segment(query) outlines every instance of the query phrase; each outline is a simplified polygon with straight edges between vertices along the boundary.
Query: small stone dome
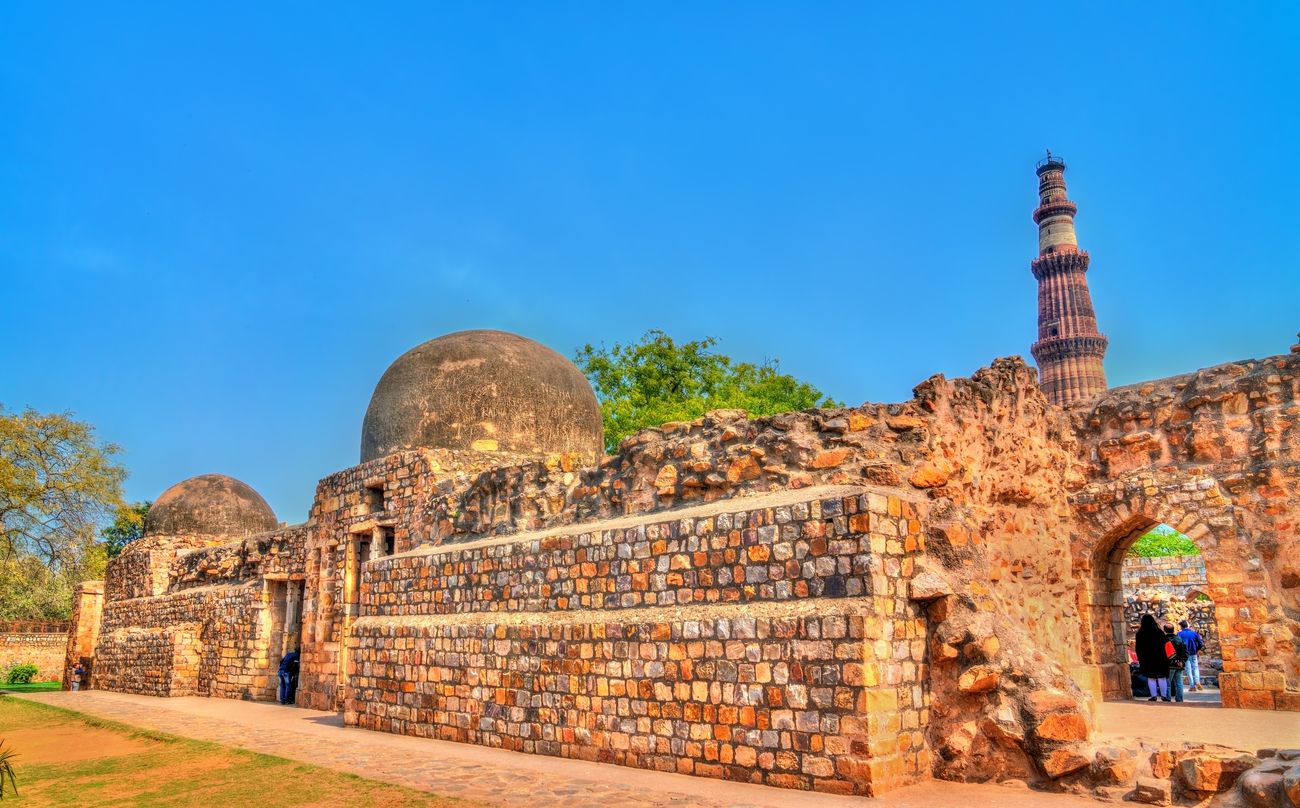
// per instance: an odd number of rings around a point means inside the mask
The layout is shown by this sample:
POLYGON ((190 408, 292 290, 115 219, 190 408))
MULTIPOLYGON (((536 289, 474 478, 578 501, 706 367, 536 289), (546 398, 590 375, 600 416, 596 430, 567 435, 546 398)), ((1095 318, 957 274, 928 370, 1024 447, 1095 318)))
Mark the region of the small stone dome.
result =
POLYGON ((254 489, 241 481, 222 474, 207 474, 190 478, 168 488, 151 506, 145 522, 145 535, 184 535, 193 534, 237 537, 271 530, 277 527, 278 522, 270 506, 254 489))
POLYGON ((398 358, 382 376, 372 396, 363 424, 361 447, 362 463, 403 450, 426 448, 508 452, 522 454, 578 453, 593 460, 603 452, 603 428, 600 407, 584 374, 562 355, 532 340, 501 331, 473 330, 446 335, 419 345, 398 358))

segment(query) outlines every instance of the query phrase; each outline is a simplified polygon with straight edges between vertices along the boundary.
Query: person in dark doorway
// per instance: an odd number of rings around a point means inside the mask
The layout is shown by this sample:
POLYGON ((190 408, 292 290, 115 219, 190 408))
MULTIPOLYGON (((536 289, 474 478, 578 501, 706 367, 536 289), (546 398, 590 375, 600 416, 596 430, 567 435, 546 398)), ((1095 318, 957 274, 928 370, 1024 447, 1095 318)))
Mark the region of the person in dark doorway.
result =
POLYGON ((295 703, 296 692, 300 662, 299 651, 295 649, 287 653, 280 662, 278 674, 279 678, 279 691, 278 696, 280 704, 286 705, 295 703))
POLYGON ((77 663, 70 681, 70 689, 73 691, 79 691, 84 675, 84 669, 81 663, 77 663))
POLYGON ((1175 633, 1173 624, 1165 624, 1164 630, 1166 637, 1165 653, 1169 661, 1170 675, 1170 693, 1175 702, 1184 702, 1184 689, 1183 674, 1188 656, 1188 650, 1183 640, 1175 633))
POLYGON ((1156 701, 1158 696, 1166 702, 1170 701, 1168 685, 1169 660, 1165 650, 1166 636, 1157 623, 1155 617, 1150 614, 1143 614, 1135 645, 1141 673, 1147 678, 1150 697, 1148 701, 1156 701))

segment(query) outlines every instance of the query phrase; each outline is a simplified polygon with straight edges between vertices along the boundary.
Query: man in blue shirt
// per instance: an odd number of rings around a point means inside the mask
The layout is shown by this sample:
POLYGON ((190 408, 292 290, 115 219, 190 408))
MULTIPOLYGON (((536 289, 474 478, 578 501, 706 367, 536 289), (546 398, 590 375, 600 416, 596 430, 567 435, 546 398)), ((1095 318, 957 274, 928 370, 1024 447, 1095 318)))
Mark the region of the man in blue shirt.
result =
POLYGON ((1187 648, 1188 656, 1186 664, 1186 670, 1190 681, 1189 691, 1198 691, 1202 689, 1200 685, 1201 677, 1200 675, 1198 653, 1206 646, 1200 634, 1189 626, 1188 620, 1179 620, 1180 631, 1176 635, 1183 640, 1187 648))
POLYGON ((280 704, 285 705, 295 703, 297 682, 299 670, 299 652, 295 649, 284 656, 280 663, 278 672, 279 684, 278 700, 280 704))

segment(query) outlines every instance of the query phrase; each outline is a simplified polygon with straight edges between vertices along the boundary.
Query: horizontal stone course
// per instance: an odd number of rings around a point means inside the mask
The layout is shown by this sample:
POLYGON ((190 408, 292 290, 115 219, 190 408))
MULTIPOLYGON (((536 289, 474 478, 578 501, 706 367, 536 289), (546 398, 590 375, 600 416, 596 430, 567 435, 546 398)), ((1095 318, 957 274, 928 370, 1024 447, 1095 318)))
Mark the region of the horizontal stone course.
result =
POLYGON ((695 518, 679 518, 607 530, 574 528, 574 533, 481 542, 426 549, 366 564, 360 593, 369 615, 405 615, 499 611, 552 612, 588 608, 610 609, 720 602, 749 602, 817 597, 857 597, 872 593, 873 558, 916 552, 923 544, 912 504, 884 494, 865 493, 695 518))

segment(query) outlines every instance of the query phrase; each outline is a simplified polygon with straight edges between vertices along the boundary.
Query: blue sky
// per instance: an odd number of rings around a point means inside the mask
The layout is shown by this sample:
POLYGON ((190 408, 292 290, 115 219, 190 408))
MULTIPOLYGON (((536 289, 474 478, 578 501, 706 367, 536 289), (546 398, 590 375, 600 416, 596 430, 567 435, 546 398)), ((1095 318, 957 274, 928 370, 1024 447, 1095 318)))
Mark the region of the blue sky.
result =
POLYGON ((1048 147, 1065 158, 1101 329, 1110 336, 1109 381, 1119 385, 1239 358, 1285 353, 1300 328, 1300 195, 1296 4, 1158 4, 980 5, 748 3, 249 4, 200 13, 181 4, 68 6, 0 0, 0 267, 7 338, 0 345, 0 403, 74 412, 124 448, 130 498, 153 498, 172 482, 209 470, 233 474, 261 490, 284 521, 304 519, 318 477, 357 462, 361 421, 373 386, 390 361, 419 342, 460 328, 515 330, 569 355, 581 343, 627 341, 654 327, 683 339, 714 335, 738 359, 780 358, 784 368, 848 402, 902 400, 929 374, 966 375, 998 356, 1027 353, 1035 333, 1034 163, 1048 147))

